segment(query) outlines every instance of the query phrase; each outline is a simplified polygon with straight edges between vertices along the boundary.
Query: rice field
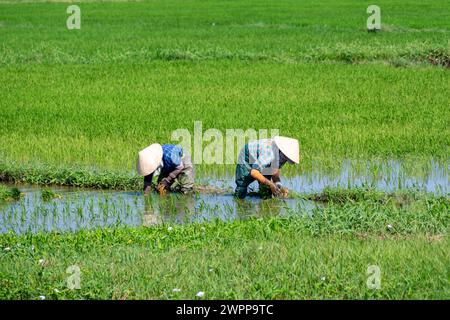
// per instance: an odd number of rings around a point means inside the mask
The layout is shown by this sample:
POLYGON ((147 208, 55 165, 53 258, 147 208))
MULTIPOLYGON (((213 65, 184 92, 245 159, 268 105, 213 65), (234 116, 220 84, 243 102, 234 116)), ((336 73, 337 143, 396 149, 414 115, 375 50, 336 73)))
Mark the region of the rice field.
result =
POLYGON ((68 1, 0 0, 0 183, 0 212, 0 299, 196 299, 196 292, 205 291, 205 299, 444 299, 450 298, 449 250, 450 192, 450 5, 449 1, 414 0, 376 1, 381 10, 381 32, 366 32, 368 1, 344 0, 223 1, 219 0, 77 1, 81 11, 81 30, 66 29, 68 1), (292 192, 289 199, 260 200, 253 197, 241 203, 232 197, 234 164, 196 163, 196 193, 191 197, 142 197, 142 180, 135 171, 136 152, 152 142, 171 143, 173 132, 181 128, 192 132, 199 121, 203 130, 216 129, 223 133, 228 129, 278 129, 281 135, 297 138, 300 143, 301 165, 282 168, 282 179, 292 192), (66 268, 75 265, 81 269, 81 290, 68 289, 66 268), (381 288, 374 290, 367 286, 367 267, 375 264, 382 272, 381 288), (208 188, 221 191, 213 195, 208 188))
MULTIPOLYGON (((448 163, 450 128, 449 124, 450 114, 448 91, 450 78, 447 70, 433 67, 398 69, 382 65, 277 64, 272 62, 253 63, 221 61, 212 63, 157 62, 146 65, 86 65, 34 65, 26 67, 26 80, 21 66, 6 66, 0 76, 3 87, 1 100, 4 124, 0 130, 3 142, 0 149, 4 163, 16 162, 34 167, 39 164, 88 169, 105 169, 128 173, 134 171, 136 152, 152 141, 171 142, 171 133, 177 129, 185 128, 193 132, 195 121, 201 121, 203 129, 215 128, 223 132, 232 128, 279 129, 281 134, 298 138, 301 144, 302 164, 294 171, 309 170, 314 166, 334 169, 347 159, 404 159, 416 171, 431 160, 448 163)), ((197 169, 200 174, 212 171, 233 172, 234 166, 204 164, 197 169)))

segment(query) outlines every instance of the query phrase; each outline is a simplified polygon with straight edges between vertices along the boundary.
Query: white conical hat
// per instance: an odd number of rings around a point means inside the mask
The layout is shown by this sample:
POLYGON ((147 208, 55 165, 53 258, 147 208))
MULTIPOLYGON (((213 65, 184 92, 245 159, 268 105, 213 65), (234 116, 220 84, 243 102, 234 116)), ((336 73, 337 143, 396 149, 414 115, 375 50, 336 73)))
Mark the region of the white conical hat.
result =
POLYGON ((289 138, 287 137, 277 136, 273 138, 273 139, 276 145, 281 152, 290 160, 297 164, 299 163, 299 143, 297 139, 289 138))
POLYGON ((148 175, 154 172, 160 164, 162 160, 163 152, 161 144, 155 143, 142 150, 138 153, 137 170, 139 175, 144 176, 148 175))

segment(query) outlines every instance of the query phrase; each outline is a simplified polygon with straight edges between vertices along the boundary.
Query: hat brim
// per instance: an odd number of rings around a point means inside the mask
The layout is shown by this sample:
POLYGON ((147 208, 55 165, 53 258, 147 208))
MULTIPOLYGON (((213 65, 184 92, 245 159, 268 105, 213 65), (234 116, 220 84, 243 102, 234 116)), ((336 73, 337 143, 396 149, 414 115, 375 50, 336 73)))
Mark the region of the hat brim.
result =
POLYGON ((142 150, 138 153, 137 168, 138 174, 142 176, 146 176, 152 173, 157 169, 160 164, 162 160, 163 152, 162 147, 159 143, 155 143, 142 150))
POLYGON ((296 164, 300 163, 299 162, 299 143, 297 139, 289 138, 287 137, 277 136, 273 138, 275 144, 282 153, 291 161, 296 164))

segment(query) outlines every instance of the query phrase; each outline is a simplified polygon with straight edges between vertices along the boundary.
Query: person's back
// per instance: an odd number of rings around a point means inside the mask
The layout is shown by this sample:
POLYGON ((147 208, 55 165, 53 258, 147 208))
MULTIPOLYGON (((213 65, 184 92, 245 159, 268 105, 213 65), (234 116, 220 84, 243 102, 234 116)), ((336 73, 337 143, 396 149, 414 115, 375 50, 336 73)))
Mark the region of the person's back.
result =
POLYGON ((272 139, 266 139, 251 141, 243 147, 238 157, 238 162, 236 168, 236 184, 235 195, 240 198, 244 198, 247 194, 247 189, 250 183, 256 180, 260 183, 260 187, 265 186, 269 187, 272 194, 277 196, 280 192, 280 188, 276 184, 280 183, 279 170, 286 162, 294 163, 298 163, 299 159, 299 153, 298 140, 284 137, 275 137, 272 139))
POLYGON ((176 169, 182 162, 183 153, 183 149, 179 146, 171 144, 163 144, 162 147, 163 153, 162 162, 163 160, 162 173, 169 173, 176 169))
POLYGON ((148 193, 151 188, 154 176, 158 176, 157 185, 157 189, 160 195, 164 195, 168 190, 176 192, 186 193, 193 190, 194 182, 194 171, 190 155, 179 146, 171 144, 167 144, 161 145, 157 144, 153 144, 139 152, 138 165, 138 170, 139 174, 144 176, 144 193, 148 193))
MULTIPOLYGON (((247 143, 241 151, 239 155, 238 161, 238 165, 243 165, 249 172, 253 169, 257 169, 261 172, 266 171, 265 169, 270 168, 276 159, 276 155, 277 149, 274 144, 272 139, 263 139, 259 140, 254 140, 247 143)), ((265 175, 271 175, 268 170, 265 175)))

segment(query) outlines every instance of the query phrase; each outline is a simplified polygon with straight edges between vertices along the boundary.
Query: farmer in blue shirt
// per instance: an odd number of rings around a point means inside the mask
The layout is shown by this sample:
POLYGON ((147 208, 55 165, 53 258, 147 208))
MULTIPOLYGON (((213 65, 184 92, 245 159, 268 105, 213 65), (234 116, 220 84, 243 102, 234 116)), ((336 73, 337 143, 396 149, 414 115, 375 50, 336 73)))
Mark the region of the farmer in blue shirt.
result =
POLYGON ((155 143, 144 149, 139 152, 137 168, 139 174, 144 176, 144 193, 147 194, 151 189, 154 176, 158 176, 156 188, 160 195, 165 195, 168 190, 176 192, 186 193, 193 190, 194 180, 194 171, 190 155, 184 151, 180 146, 169 144, 162 145, 155 143))
POLYGON ((298 140, 285 137, 277 136, 272 139, 267 139, 252 141, 245 145, 241 151, 238 158, 238 163, 236 169, 236 184, 235 195, 239 198, 245 198, 249 184, 256 180, 260 183, 260 192, 270 189, 270 193, 274 196, 278 196, 282 195, 287 196, 287 189, 282 186, 280 180, 280 170, 285 163, 299 163, 299 147, 298 140))

